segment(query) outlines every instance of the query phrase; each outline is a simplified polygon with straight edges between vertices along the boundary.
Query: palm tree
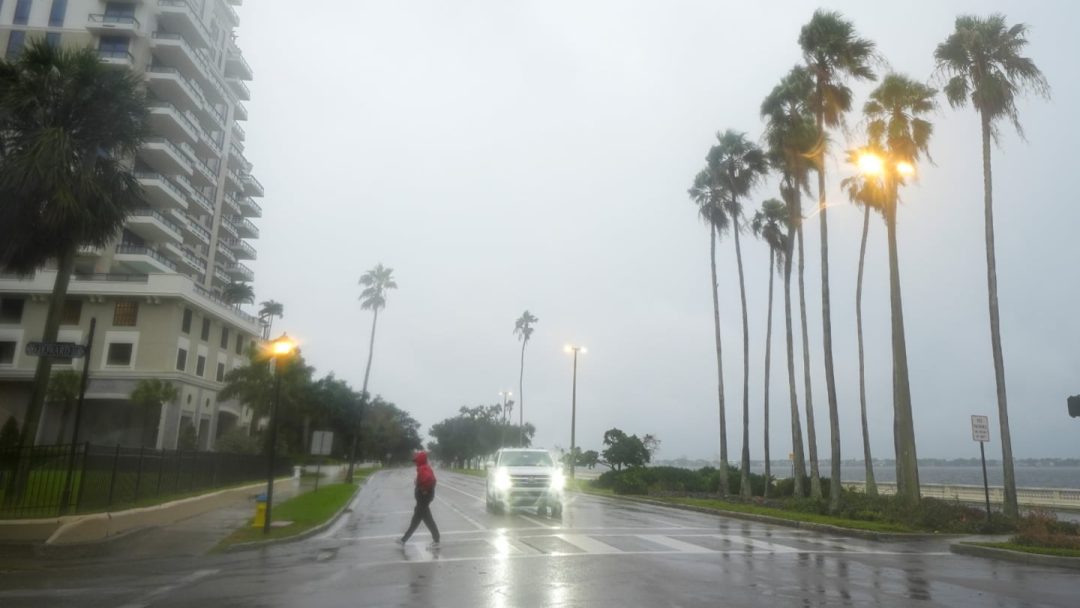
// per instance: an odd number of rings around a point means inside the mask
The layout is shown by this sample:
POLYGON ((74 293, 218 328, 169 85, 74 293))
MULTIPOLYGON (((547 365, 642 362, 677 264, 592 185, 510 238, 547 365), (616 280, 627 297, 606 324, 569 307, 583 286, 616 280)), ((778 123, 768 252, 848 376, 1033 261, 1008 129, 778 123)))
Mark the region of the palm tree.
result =
POLYGON ((816 437, 809 370, 809 357, 803 276, 801 229, 803 218, 801 210, 801 195, 806 190, 812 155, 818 137, 813 118, 806 105, 813 88, 813 80, 805 67, 795 66, 767 96, 761 105, 761 115, 766 121, 765 139, 768 145, 770 162, 781 174, 780 193, 788 211, 789 233, 784 258, 789 388, 792 411, 792 428, 796 494, 805 494, 804 481, 806 473, 796 388, 790 304, 790 284, 796 238, 799 243, 800 297, 807 427, 807 438, 809 443, 811 495, 821 497, 820 480, 817 463, 816 437))
MULTIPOLYGON (((41 340, 55 343, 77 251, 82 247, 104 247, 116 237, 131 211, 144 204, 142 192, 127 161, 141 145, 146 133, 147 105, 140 78, 130 71, 112 69, 102 64, 93 49, 68 50, 51 46, 42 40, 33 43, 13 62, 0 61, 0 201, 0 269, 26 276, 54 259, 57 270, 41 340)), ((43 356, 37 362, 33 386, 22 429, 21 445, 33 443, 53 362, 43 356)))
POLYGON ((769 249, 769 280, 766 342, 765 351, 763 405, 764 419, 764 446, 765 476, 764 497, 768 499, 771 476, 770 444, 769 435, 769 404, 773 295, 775 268, 777 260, 783 263, 786 242, 789 237, 786 229, 788 212, 784 203, 775 199, 770 199, 763 202, 760 210, 756 212, 751 222, 751 229, 754 235, 764 240, 769 249))
POLYGON ((1049 86, 1042 73, 1031 59, 1021 54, 1027 45, 1027 28, 1026 24, 1007 25, 1004 15, 994 13, 988 17, 961 16, 956 19, 954 32, 936 48, 934 55, 940 73, 949 78, 943 90, 952 107, 965 107, 969 100, 980 116, 982 143, 985 231, 990 327, 1004 468, 1004 507, 1007 517, 1017 517, 1018 510, 1001 339, 994 237, 991 162, 991 140, 997 133, 995 122, 1005 118, 1023 135, 1015 102, 1018 94, 1030 91, 1045 97, 1049 97, 1049 86))
POLYGON ((748 499, 751 495, 750 476, 749 427, 749 336, 745 284, 739 235, 741 231, 742 209, 741 199, 745 198, 764 177, 768 171, 766 156, 759 146, 747 140, 745 134, 730 129, 721 134, 717 134, 718 144, 712 147, 707 157, 707 162, 726 215, 731 222, 734 239, 739 280, 743 330, 743 441, 741 457, 741 477, 740 494, 748 499))
MULTIPOLYGON (((858 265, 856 293, 856 315, 859 369, 859 385, 861 424, 864 458, 866 495, 874 496, 878 494, 874 472, 869 435, 866 399, 863 330, 862 319, 862 293, 866 247, 871 209, 883 211, 884 207, 881 189, 876 187, 873 179, 861 174, 843 179, 842 186, 852 202, 863 206, 864 214, 858 265)), ((856 166, 861 155, 868 153, 882 156, 881 152, 873 150, 870 145, 862 150, 851 151, 848 156, 848 162, 856 166)))
POLYGON ((261 308, 259 312, 259 317, 265 324, 265 338, 269 338, 271 334, 273 320, 274 316, 279 318, 283 317, 283 304, 273 300, 261 301, 261 308))
MULTIPOLYGON (((373 311, 373 320, 369 343, 369 353, 366 366, 361 393, 364 401, 368 401, 368 385, 373 355, 373 351, 379 310, 385 308, 387 292, 398 287, 392 276, 393 269, 384 267, 381 263, 362 275, 358 283, 365 287, 360 294, 361 309, 373 311)), ((355 455, 359 432, 358 428, 351 443, 349 466, 346 477, 347 483, 352 483, 353 478, 355 455)))
POLYGON ((533 324, 538 323, 538 319, 527 310, 515 321, 514 333, 522 343, 520 368, 519 373, 519 426, 523 426, 523 412, 524 408, 523 393, 523 376, 525 352, 526 346, 534 331, 533 324))
POLYGON ((140 380, 136 385, 131 395, 131 401, 141 409, 143 422, 142 435, 140 439, 140 447, 144 447, 147 441, 148 420, 150 411, 155 408, 159 411, 159 426, 162 419, 162 409, 164 405, 176 399, 179 395, 177 388, 170 382, 154 378, 140 380))
POLYGON ((933 129, 932 124, 921 117, 934 111, 936 90, 900 74, 888 74, 871 94, 864 108, 870 145, 884 151, 881 184, 884 190, 884 214, 888 236, 892 322, 894 420, 894 433, 897 473, 898 493, 902 500, 915 506, 920 500, 920 488, 910 390, 897 249, 896 224, 899 186, 906 184, 907 177, 913 174, 915 164, 923 154, 929 158, 928 145, 933 129))
POLYGON ((717 273, 716 268, 716 244, 718 237, 730 226, 730 221, 725 213, 718 193, 714 187, 715 179, 710 168, 706 167, 696 175, 692 186, 688 192, 693 202, 697 205, 699 217, 707 224, 710 236, 710 263, 711 291, 713 302, 714 332, 716 352, 718 387, 718 403, 720 435, 719 490, 720 495, 727 495, 729 491, 728 476, 728 459, 723 369, 722 364, 722 344, 720 326, 717 273))
MULTIPOLYGON (((67 434, 67 426, 69 417, 79 395, 81 382, 80 374, 72 370, 63 370, 53 374, 50 378, 45 402, 61 405, 61 417, 55 443, 59 445, 65 442, 65 438, 67 434)), ((76 442, 76 438, 72 437, 72 443, 76 442)))
POLYGON ((239 311, 241 303, 254 303, 254 290, 250 284, 243 282, 231 282, 224 286, 222 292, 222 299, 227 303, 232 305, 239 311))
POLYGON ((839 508, 841 489, 841 458, 839 421, 832 344, 828 251, 827 206, 825 187, 825 159, 827 151, 827 139, 826 128, 834 128, 840 125, 846 112, 851 108, 852 92, 843 82, 848 77, 858 80, 873 80, 875 76, 869 64, 874 58, 874 42, 856 36, 853 24, 839 13, 818 9, 809 23, 800 30, 799 43, 808 68, 814 79, 814 88, 810 103, 814 112, 819 141, 815 151, 815 161, 818 177, 818 209, 820 221, 823 334, 824 357, 831 438, 829 507, 832 512, 839 508))

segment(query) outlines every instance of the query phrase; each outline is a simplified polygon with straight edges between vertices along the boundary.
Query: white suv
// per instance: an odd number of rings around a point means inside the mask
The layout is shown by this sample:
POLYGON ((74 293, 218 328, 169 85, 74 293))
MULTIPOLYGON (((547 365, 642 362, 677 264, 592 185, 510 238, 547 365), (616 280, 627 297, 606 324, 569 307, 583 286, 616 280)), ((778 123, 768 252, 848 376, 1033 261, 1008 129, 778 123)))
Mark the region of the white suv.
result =
POLYGON ((565 478, 548 451, 541 449, 502 449, 495 454, 494 459, 487 463, 486 503, 489 513, 520 506, 537 506, 537 515, 543 515, 548 511, 553 518, 561 518, 565 478))

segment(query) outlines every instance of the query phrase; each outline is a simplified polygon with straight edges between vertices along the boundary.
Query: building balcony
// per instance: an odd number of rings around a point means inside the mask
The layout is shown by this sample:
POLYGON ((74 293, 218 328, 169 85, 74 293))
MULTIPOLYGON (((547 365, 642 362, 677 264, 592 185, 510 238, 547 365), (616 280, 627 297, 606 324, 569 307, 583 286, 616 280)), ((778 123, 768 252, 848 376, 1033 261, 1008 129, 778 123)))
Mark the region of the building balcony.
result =
POLYGON ((232 239, 222 239, 222 241, 231 249, 238 260, 255 260, 257 256, 256 250, 248 243, 242 239, 236 238, 232 239))
POLYGON ((254 176, 249 173, 242 176, 241 180, 244 188, 244 193, 249 196, 258 197, 264 197, 264 186, 254 176))
POLYGON ((218 256, 223 260, 226 267, 237 262, 237 259, 232 251, 222 242, 218 247, 218 256))
POLYGON ((246 132, 239 123, 234 121, 232 126, 234 139, 242 142, 246 140, 246 132))
POLYGON ((168 101, 150 101, 149 106, 149 123, 154 133, 170 139, 194 144, 199 139, 202 129, 176 106, 168 101))
POLYGON ((246 218, 240 217, 234 217, 224 223, 231 223, 236 229, 238 235, 244 238, 255 239, 259 238, 259 231, 252 221, 246 218))
POLYGON ((239 239, 239 233, 234 225, 223 217, 220 223, 219 238, 227 240, 239 239))
POLYGON ((248 121, 248 112, 245 106, 241 103, 237 102, 234 107, 234 113, 233 115, 235 120, 244 121, 248 121))
POLYGON ((196 11, 187 0, 158 0, 159 11, 157 18, 159 24, 164 25, 167 30, 181 34, 194 46, 199 48, 211 46, 213 42, 207 29, 203 24, 196 11))
POLYGON ((138 154, 146 163, 159 172, 167 175, 190 174, 193 168, 187 156, 179 147, 169 140, 163 137, 151 137, 146 139, 138 154))
POLYGON ((115 36, 124 36, 133 37, 138 35, 141 25, 139 21, 134 17, 130 16, 103 14, 89 14, 86 29, 90 32, 96 35, 115 36))
POLYGON ((204 214, 212 217, 214 214, 214 203, 197 188, 193 187, 190 193, 190 200, 195 204, 195 208, 202 212, 204 214))
POLYGON ((197 187, 203 187, 212 186, 217 183, 217 176, 215 171, 200 158, 199 158, 194 149, 185 144, 183 147, 189 158, 193 169, 191 181, 197 187))
POLYGON ((229 3, 225 3, 224 7, 229 18, 231 22, 231 26, 234 28, 239 27, 240 23, 239 15, 236 11, 229 3))
POLYGON ((153 207, 162 210, 176 209, 183 210, 188 209, 188 198, 186 193, 168 177, 156 172, 135 172, 135 176, 142 188, 147 202, 153 207))
POLYGON ((133 68, 135 64, 134 56, 130 52, 121 50, 98 49, 97 53, 101 62, 109 66, 128 68, 133 68))
POLYGON ((242 175, 248 173, 252 168, 251 164, 244 156, 242 150, 238 144, 234 143, 230 147, 228 159, 229 167, 237 171, 242 175))
POLYGON ((253 71, 237 46, 231 46, 227 52, 225 67, 225 74, 226 78, 237 78, 248 81, 253 80, 253 71))
POLYGON ((244 192, 244 186, 242 178, 240 174, 231 168, 228 168, 227 173, 227 184, 232 187, 238 192, 244 192))
POLYGON ((155 209, 146 207, 135 209, 129 217, 125 225, 128 230, 137 235, 145 241, 157 243, 168 242, 179 243, 183 241, 183 236, 181 228, 169 218, 155 209))
POLYGON ((233 282, 231 275, 223 268, 215 265, 213 276, 215 280, 219 282, 223 286, 233 282))
POLYGON ((140 245, 118 244, 115 251, 114 263, 119 264, 126 269, 143 274, 177 272, 176 264, 160 253, 148 247, 140 245))
POLYGON ((209 231, 193 218, 189 217, 185 217, 182 226, 184 229, 185 241, 192 242, 204 246, 208 246, 211 240, 211 235, 209 231))
POLYGON ((200 157, 205 157, 216 160, 220 159, 222 153, 220 140, 222 139, 220 132, 215 135, 212 135, 206 131, 202 131, 198 140, 193 143, 193 147, 200 157))
POLYGON ((226 207, 225 211, 230 214, 236 216, 242 215, 240 204, 235 197, 230 193, 226 192, 224 196, 225 207, 226 207))
POLYGON ((235 263, 228 266, 227 270, 231 277, 239 281, 245 281, 249 282, 254 280, 254 272, 249 268, 243 264, 239 263, 235 263))
POLYGON ((205 274, 207 266, 206 261, 202 259, 195 253, 186 247, 173 245, 166 245, 165 250, 165 255, 175 262, 174 263, 180 271, 194 271, 199 274, 205 274))
POLYGON ((262 217, 262 208, 249 196, 243 196, 239 198, 239 205, 242 215, 246 217, 262 217))
POLYGON ((249 101, 251 98, 250 90, 242 80, 238 78, 233 77, 226 80, 226 81, 230 88, 237 98, 243 101, 249 101))
POLYGON ((171 102, 184 110, 204 112, 204 98, 194 84, 190 81, 176 68, 168 66, 152 65, 146 69, 146 77, 148 86, 157 98, 171 102))

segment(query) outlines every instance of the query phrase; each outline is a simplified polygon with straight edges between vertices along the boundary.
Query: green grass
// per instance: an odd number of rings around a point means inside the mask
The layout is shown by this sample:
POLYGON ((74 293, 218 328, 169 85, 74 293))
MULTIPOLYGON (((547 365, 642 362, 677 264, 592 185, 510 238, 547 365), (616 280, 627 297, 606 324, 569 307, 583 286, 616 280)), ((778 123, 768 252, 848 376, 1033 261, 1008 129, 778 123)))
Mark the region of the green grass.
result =
MULTIPOLYGON (((337 483, 320 486, 318 492, 307 492, 274 506, 272 516, 274 521, 292 521, 290 525, 271 529, 268 533, 264 534, 261 528, 252 527, 253 519, 248 520, 245 526, 236 530, 217 545, 214 550, 221 551, 237 544, 287 538, 301 534, 324 523, 342 508, 353 494, 357 484, 337 483)), ((373 468, 355 469, 354 476, 358 483, 380 469, 373 468)))
POLYGON ((1063 557, 1080 558, 1080 550, 1072 549, 1044 547, 1026 545, 1009 542, 1002 542, 998 543, 990 542, 984 543, 967 543, 973 545, 999 549, 1003 549, 1026 553, 1044 555, 1063 557))

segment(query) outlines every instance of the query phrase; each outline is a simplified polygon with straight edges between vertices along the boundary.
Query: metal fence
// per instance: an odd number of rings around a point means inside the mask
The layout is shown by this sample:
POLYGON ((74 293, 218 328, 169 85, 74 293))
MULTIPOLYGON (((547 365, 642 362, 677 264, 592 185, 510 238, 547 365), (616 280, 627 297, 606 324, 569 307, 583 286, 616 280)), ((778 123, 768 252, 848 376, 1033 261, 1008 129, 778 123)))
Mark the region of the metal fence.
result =
MULTIPOLYGON (((0 519, 50 517, 65 514, 96 512, 148 505, 202 491, 266 479, 267 457, 258 455, 98 446, 86 443, 75 445, 41 446, 0 451, 0 519)), ((275 474, 279 476, 290 473, 290 461, 280 458, 275 461, 275 474)))

